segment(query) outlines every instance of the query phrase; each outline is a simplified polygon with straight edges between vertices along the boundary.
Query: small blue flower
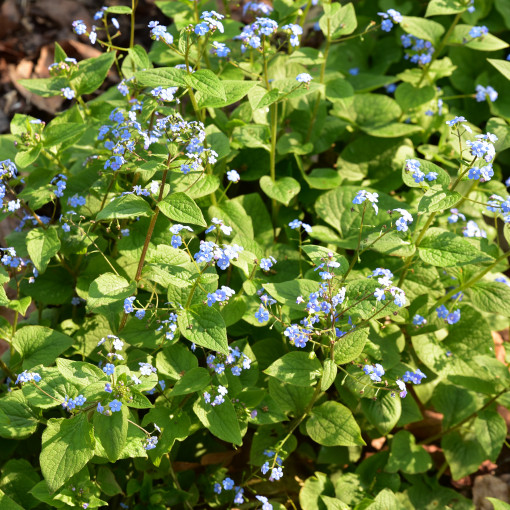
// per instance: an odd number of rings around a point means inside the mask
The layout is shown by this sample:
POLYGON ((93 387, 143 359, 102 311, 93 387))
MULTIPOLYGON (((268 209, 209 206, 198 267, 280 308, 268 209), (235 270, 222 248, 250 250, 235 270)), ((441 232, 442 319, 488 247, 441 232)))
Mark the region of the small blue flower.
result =
POLYGON ((135 299, 135 296, 130 296, 132 297, 125 298, 124 303, 124 311, 126 314, 131 313, 134 311, 133 303, 135 299))
POLYGON ((301 83, 305 83, 307 84, 311 82, 313 78, 312 77, 310 74, 306 73, 301 73, 297 75, 296 80, 297 81, 301 83))
POLYGON ((135 314, 135 317, 140 320, 144 318, 146 311, 143 309, 139 310, 137 310, 135 314))
POLYGON ((113 375, 114 373, 115 367, 113 364, 109 363, 107 363, 103 368, 103 373, 104 371, 106 375, 113 375))
POLYGON ((112 412, 117 412, 121 410, 122 404, 119 400, 115 399, 109 403, 109 406, 112 412))
POLYGON ((256 317, 259 323, 263 323, 269 320, 269 313, 261 304, 259 308, 259 309, 255 314, 255 319, 256 317))

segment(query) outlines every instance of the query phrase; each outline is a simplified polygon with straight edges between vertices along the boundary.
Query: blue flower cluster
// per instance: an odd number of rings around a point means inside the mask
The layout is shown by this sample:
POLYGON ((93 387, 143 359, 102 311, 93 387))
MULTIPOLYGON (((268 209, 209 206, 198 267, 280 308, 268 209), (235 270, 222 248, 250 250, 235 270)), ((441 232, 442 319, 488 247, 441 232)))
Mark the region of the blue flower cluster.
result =
POLYGON ((178 248, 181 246, 183 242, 180 233, 183 229, 188 231, 193 232, 193 229, 191 227, 182 225, 183 224, 176 224, 169 228, 170 232, 173 234, 171 240, 171 246, 174 248, 178 248))
POLYGON ((269 271, 272 266, 277 263, 277 260, 272 256, 267 257, 269 258, 262 258, 260 262, 260 268, 265 271, 269 271))
POLYGON ((297 219, 294 220, 292 220, 289 224, 290 229, 298 229, 302 227, 304 231, 308 233, 312 233, 312 227, 308 224, 297 219))
POLYGON ((411 214, 406 210, 399 208, 397 208, 393 210, 393 212, 398 211, 401 215, 401 216, 396 222, 397 231, 407 232, 408 228, 408 224, 413 222, 413 218, 411 214))
POLYGON ((369 375, 370 379, 375 382, 380 382, 382 381, 382 377, 385 373, 385 371, 381 364, 376 363, 375 365, 365 365, 363 368, 363 372, 367 375, 369 375))
POLYGON ((219 374, 224 373, 226 367, 230 367, 232 375, 239 376, 243 370, 249 370, 251 366, 252 360, 245 354, 240 351, 238 347, 233 348, 229 346, 229 354, 226 356, 220 353, 210 354, 207 356, 206 361, 208 368, 219 374))
POLYGON ((494 88, 490 86, 484 87, 481 85, 476 85, 476 93, 475 98, 477 102, 482 102, 487 99, 491 102, 496 101, 498 97, 498 92, 494 88))
POLYGON ((147 28, 150 28, 150 36, 152 40, 158 41, 162 40, 164 42, 168 45, 172 45, 174 40, 172 35, 167 31, 167 27, 163 25, 160 25, 158 21, 150 21, 147 28))
POLYGON ((415 64, 422 65, 430 64, 434 52, 434 48, 431 42, 423 39, 418 38, 412 35, 406 34, 401 36, 401 42, 404 48, 406 49, 404 58, 415 64))
POLYGON ((378 193, 373 192, 369 192, 365 190, 359 190, 353 200, 353 204, 359 205, 367 200, 371 203, 377 215, 378 213, 378 205, 377 207, 378 199, 378 193))
POLYGON ((290 37, 289 41, 292 47, 296 47, 299 46, 300 42, 299 36, 303 35, 303 30, 301 26, 297 24, 288 24, 281 27, 281 30, 286 31, 289 33, 290 37))
POLYGON ((163 329, 166 329, 165 336, 167 340, 173 340, 177 331, 177 322, 178 316, 174 313, 169 313, 169 319, 161 320, 161 325, 157 328, 157 332, 163 329))
POLYGON ((32 381, 38 382, 41 381, 41 377, 39 373, 34 372, 30 372, 26 370, 25 370, 17 376, 15 383, 16 384, 20 384, 32 381))
POLYGON ((436 313, 437 311, 438 318, 445 319, 448 324, 452 325, 456 323, 460 320, 461 314, 460 309, 457 309, 453 312, 449 312, 445 305, 441 305, 440 307, 436 308, 436 313))
POLYGON ((383 18, 381 24, 381 29, 386 32, 390 32, 395 24, 398 24, 403 21, 403 17, 399 12, 394 9, 388 9, 387 12, 378 12, 377 14, 383 18))
POLYGON ((270 458, 274 458, 273 465, 274 467, 271 468, 269 462, 267 461, 262 465, 261 470, 262 474, 266 475, 268 471, 271 470, 271 474, 268 481, 276 481, 280 480, 283 476, 283 471, 282 460, 280 456, 275 454, 272 450, 264 450, 264 455, 270 458))
POLYGON ((207 304, 210 308, 214 303, 224 304, 228 302, 229 298, 235 294, 234 290, 226 286, 222 286, 221 289, 217 289, 214 293, 207 293, 207 304))
POLYGON ((392 272, 390 270, 382 268, 376 268, 368 278, 374 277, 378 277, 378 283, 383 287, 375 289, 374 295, 377 301, 383 301, 387 298, 385 292, 389 292, 394 299, 394 304, 402 308, 406 302, 405 292, 400 288, 393 286, 392 280, 393 276, 392 272))
POLYGON ((228 392, 227 388, 219 384, 218 389, 217 388, 218 393, 211 403, 211 394, 208 392, 204 392, 204 394, 203 394, 205 402, 211 404, 209 405, 214 406, 221 405, 224 401, 225 403, 225 396, 228 392))
POLYGON ((236 244, 230 245, 223 244, 223 248, 211 241, 206 241, 200 240, 200 250, 193 255, 197 263, 207 263, 212 265, 216 264, 220 269, 224 270, 228 268, 232 260, 237 260, 239 253, 244 250, 242 247, 236 244))
POLYGON ((80 394, 79 396, 74 399, 69 398, 66 394, 64 402, 62 402, 62 407, 70 411, 76 408, 76 407, 80 407, 84 404, 87 399, 82 395, 80 394))
POLYGON ((433 171, 426 174, 420 170, 421 166, 421 162, 415 159, 407 159, 406 162, 406 172, 412 172, 412 176, 415 182, 418 184, 422 182, 426 179, 427 181, 431 182, 437 179, 438 173, 433 171))
POLYGON ((234 37, 234 40, 239 40, 242 42, 241 47, 241 52, 244 53, 248 47, 255 49, 261 48, 262 41, 261 36, 269 37, 270 36, 277 32, 278 28, 277 22, 267 17, 257 17, 255 22, 249 25, 244 26, 241 34, 234 37))
POLYGON ((228 491, 233 490, 235 491, 234 503, 239 505, 244 503, 244 499, 243 495, 244 493, 244 489, 240 487, 234 485, 234 481, 231 478, 227 477, 220 483, 215 483, 213 489, 216 494, 220 494, 224 490, 228 491))
MULTIPOLYGON (((486 26, 474 26, 470 29, 469 34, 469 36, 473 39, 482 38, 490 32, 486 26)), ((467 40, 465 40, 465 42, 470 42, 467 40)))
POLYGON ((426 325, 427 324, 427 320, 422 316, 418 314, 416 314, 413 318, 413 325, 417 326, 417 327, 426 325))
POLYGON ((213 33, 217 29, 220 33, 224 33, 224 28, 222 23, 223 22, 219 21, 225 17, 221 14, 220 14, 215 11, 205 11, 201 14, 200 18, 204 20, 204 21, 196 25, 194 30, 196 35, 202 36, 210 31, 213 33))
POLYGON ((221 58, 229 57, 228 56, 231 51, 230 48, 227 47, 226 44, 215 41, 214 40, 213 45, 213 46, 211 50, 211 53, 216 55, 221 58))

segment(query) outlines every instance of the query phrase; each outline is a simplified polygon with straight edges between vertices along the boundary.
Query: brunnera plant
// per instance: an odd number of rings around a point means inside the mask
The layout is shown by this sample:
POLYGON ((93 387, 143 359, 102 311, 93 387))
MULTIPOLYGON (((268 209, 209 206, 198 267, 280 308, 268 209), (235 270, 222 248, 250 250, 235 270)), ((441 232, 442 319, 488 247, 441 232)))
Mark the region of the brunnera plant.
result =
POLYGON ((510 200, 501 176, 508 159, 510 102, 500 91, 509 86, 510 66, 503 53, 510 23, 504 1, 431 0, 426 7, 408 2, 331 3, 324 1, 224 2, 220 13, 215 1, 156 2, 170 23, 151 21, 143 37, 154 40, 149 52, 135 42, 136 5, 101 8, 92 27, 76 19, 74 33, 105 50, 101 56, 77 62, 56 43, 50 78, 21 81, 22 86, 44 97, 64 95, 70 106, 48 122, 25 115, 14 116, 10 135, 0 136, 2 217, 20 220, 2 248, 0 279, 11 290, 0 289, 0 303, 13 311, 14 320, 0 319, 0 330, 9 347, 0 361, 4 382, 0 402, 0 442, 3 448, 0 487, 1 508, 191 508, 210 507, 338 509, 474 508, 470 501, 447 486, 446 472, 455 480, 476 472, 483 460, 497 461, 508 431, 496 406, 510 406, 508 365, 495 357, 491 332, 508 326, 510 291, 507 277, 510 200), (430 408, 443 415, 438 428, 423 437, 416 426, 430 408), (126 47, 117 45, 123 15, 131 22, 126 47), (439 465, 425 446, 433 444, 440 450, 439 465), (386 447, 375 452, 370 441, 383 437, 386 447))

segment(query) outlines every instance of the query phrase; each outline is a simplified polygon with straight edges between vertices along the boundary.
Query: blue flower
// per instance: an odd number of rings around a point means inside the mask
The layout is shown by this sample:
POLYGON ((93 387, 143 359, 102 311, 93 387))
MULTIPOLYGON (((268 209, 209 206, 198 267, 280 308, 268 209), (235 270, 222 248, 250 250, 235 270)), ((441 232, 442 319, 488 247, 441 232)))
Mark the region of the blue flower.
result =
POLYGON ((125 298, 124 303, 124 311, 126 314, 131 313, 134 311, 133 303, 135 299, 135 296, 130 296, 132 297, 125 298))
POLYGON ((112 412, 117 412, 121 410, 122 404, 119 400, 115 399, 109 403, 109 406, 112 412))
POLYGON ((232 182, 236 183, 237 182, 240 180, 240 176, 237 170, 229 170, 231 171, 227 171, 227 179, 232 182))
POLYGON ((143 309, 136 311, 135 316, 136 318, 140 320, 144 318, 146 311, 143 309))
POLYGON ((225 490, 232 490, 234 486, 234 481, 230 478, 228 477, 224 479, 222 483, 225 490))
POLYGON ((75 91, 69 87, 66 87, 61 89, 62 94, 65 98, 70 100, 74 98, 75 96, 75 91))
POLYGON ((310 83, 312 79, 313 79, 311 75, 307 73, 301 73, 297 75, 296 80, 297 81, 301 83, 310 83))
POLYGON ((425 318, 418 314, 416 314, 413 318, 413 325, 417 326, 421 326, 426 324, 427 322, 425 318))
POLYGON ((384 369, 381 364, 377 364, 373 365, 365 365, 363 368, 364 373, 369 376, 372 381, 377 382, 381 382, 381 378, 385 373, 384 369))
POLYGON ((113 364, 109 363, 107 363, 103 368, 103 373, 104 371, 106 375, 113 375, 114 373, 115 367, 113 364))
POLYGON ((255 319, 256 317, 259 323, 263 323, 269 320, 269 313, 261 304, 259 308, 259 309, 255 314, 255 319))

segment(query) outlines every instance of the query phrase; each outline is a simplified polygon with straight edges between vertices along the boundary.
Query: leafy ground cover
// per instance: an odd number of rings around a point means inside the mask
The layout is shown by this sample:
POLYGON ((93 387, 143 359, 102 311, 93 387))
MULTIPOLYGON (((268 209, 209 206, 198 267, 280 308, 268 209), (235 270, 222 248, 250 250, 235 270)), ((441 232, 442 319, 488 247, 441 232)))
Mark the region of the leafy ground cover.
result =
MULTIPOLYGON (((156 1, 160 15, 138 26, 138 4, 104 7, 70 24, 81 41, 102 51, 78 61, 56 42, 48 77, 17 80, 20 89, 65 105, 56 115, 15 114, 8 134, 0 136, 2 219, 16 225, 1 250, 0 302, 13 316, 0 319, 1 335, 9 345, 0 361, 3 383, 0 401, 1 508, 260 508, 351 509, 475 508, 468 488, 473 475, 484 470, 500 474, 508 460, 508 418, 510 377, 503 339, 495 345, 493 332, 507 329, 510 312, 509 249, 510 197, 507 192, 510 102, 508 44, 510 13, 505 1, 430 0, 426 5, 400 1, 346 3, 281 0, 272 3, 190 2, 156 1)), ((491 502, 496 510, 510 508, 504 494, 491 502)))

